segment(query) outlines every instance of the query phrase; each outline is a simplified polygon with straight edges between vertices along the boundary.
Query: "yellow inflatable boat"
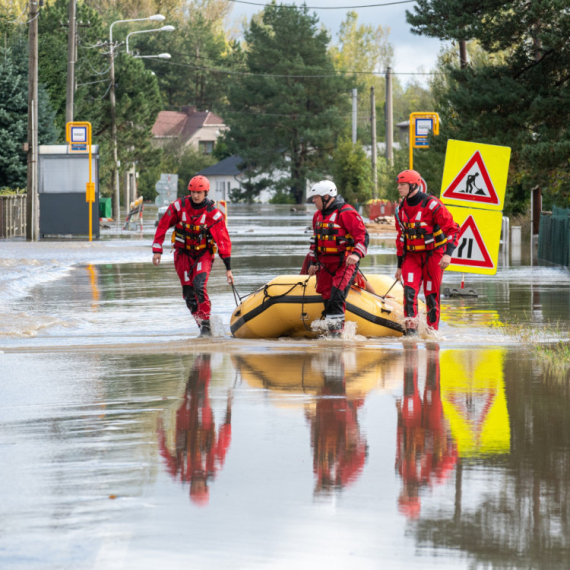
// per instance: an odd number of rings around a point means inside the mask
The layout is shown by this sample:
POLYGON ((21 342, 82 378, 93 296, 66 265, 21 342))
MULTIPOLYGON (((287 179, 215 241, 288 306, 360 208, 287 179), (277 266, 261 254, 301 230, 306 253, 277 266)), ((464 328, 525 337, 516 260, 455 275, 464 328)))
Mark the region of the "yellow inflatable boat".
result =
MULTIPOLYGON (((316 278, 297 275, 283 275, 276 278, 243 300, 233 313, 230 323, 231 333, 238 338, 278 338, 284 336, 314 338, 320 334, 318 330, 313 330, 310 324, 320 319, 324 306, 322 298, 315 290, 316 278)), ((399 282, 394 286, 385 300, 379 296, 386 293, 394 283, 393 277, 379 275, 364 275, 376 292, 373 294, 354 286, 350 290, 346 302, 346 320, 357 324, 357 334, 369 337, 402 336, 404 331, 401 324, 403 317, 402 307, 403 289, 399 282)))

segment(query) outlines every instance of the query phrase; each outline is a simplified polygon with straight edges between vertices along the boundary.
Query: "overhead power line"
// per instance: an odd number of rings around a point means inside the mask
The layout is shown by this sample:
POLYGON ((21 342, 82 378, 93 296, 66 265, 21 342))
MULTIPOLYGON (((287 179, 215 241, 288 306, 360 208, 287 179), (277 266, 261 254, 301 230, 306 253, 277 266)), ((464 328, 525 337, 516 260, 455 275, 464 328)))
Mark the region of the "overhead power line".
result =
MULTIPOLYGON (((384 75, 385 72, 376 71, 362 72, 352 71, 340 72, 329 74, 300 75, 290 74, 273 74, 261 73, 245 72, 207 67, 175 62, 164 60, 156 60, 160 63, 184 67, 203 71, 207 71, 234 75, 267 77, 286 78, 323 78, 357 74, 378 75, 384 75)), ((399 72, 397 73, 392 73, 392 75, 443 75, 439 72, 399 72)))
MULTIPOLYGON (((354 9, 371 8, 388 6, 416 2, 416 0, 399 0, 399 1, 384 3, 349 6, 322 6, 318 7, 314 6, 297 6, 299 7, 317 10, 327 10, 350 9, 354 9)), ((290 8, 292 5, 277 5, 260 3, 243 0, 227 0, 236 3, 263 7, 266 8, 290 8)))

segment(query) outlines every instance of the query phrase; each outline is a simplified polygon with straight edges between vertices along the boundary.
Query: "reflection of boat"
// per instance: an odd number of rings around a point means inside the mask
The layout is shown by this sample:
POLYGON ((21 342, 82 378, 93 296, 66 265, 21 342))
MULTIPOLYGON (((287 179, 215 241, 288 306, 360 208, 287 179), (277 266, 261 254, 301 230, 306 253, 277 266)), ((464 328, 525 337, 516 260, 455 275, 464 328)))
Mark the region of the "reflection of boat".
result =
MULTIPOLYGON (((266 388, 281 401, 292 400, 286 394, 304 393, 311 395, 310 399, 304 399, 305 417, 311 428, 310 440, 313 453, 313 469, 315 477, 315 494, 326 494, 341 490, 358 479, 366 463, 368 445, 359 425, 359 412, 363 405, 366 393, 375 388, 382 386, 382 373, 385 368, 391 372, 393 359, 389 355, 371 351, 322 351, 297 353, 232 355, 232 359, 239 370, 242 377, 250 386, 266 388)), ((400 375, 392 374, 395 379, 400 375)), ((299 398, 293 398, 298 404, 299 398)))
MULTIPOLYGON (((327 377, 331 375, 330 353, 321 351, 317 353, 306 352, 232 355, 233 364, 240 370, 241 377, 252 387, 269 389, 273 393, 281 392, 315 394, 321 393, 327 377)), ((397 353, 387 352, 380 352, 376 350, 344 350, 342 356, 343 375, 346 395, 350 398, 363 396, 373 389, 393 389, 401 382, 402 363, 397 353)))
MULTIPOLYGON (((316 278, 296 275, 283 275, 274 279, 263 287, 243 300, 233 313, 230 324, 232 333, 237 338, 277 338, 282 336, 301 337, 314 337, 320 333, 312 329, 310 324, 321 318, 324 306, 321 296, 315 292, 316 278)), ((404 333, 400 323, 402 312, 403 289, 399 282, 390 292, 391 298, 382 299, 378 296, 385 294, 395 282, 392 277, 378 275, 366 275, 366 278, 374 288, 376 295, 356 287, 351 287, 346 302, 346 320, 357 324, 357 333, 368 337, 400 336, 404 333)))

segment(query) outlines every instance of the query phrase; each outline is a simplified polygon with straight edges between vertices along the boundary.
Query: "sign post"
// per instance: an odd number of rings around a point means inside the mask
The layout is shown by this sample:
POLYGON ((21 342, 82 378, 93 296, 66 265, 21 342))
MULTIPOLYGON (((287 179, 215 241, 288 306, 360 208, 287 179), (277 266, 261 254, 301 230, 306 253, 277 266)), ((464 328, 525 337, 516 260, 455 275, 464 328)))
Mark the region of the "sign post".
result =
POLYGON ((92 206, 95 201, 95 184, 92 180, 92 131, 90 122, 68 122, 66 125, 66 139, 69 144, 69 153, 88 153, 89 173, 86 185, 86 200, 89 204, 89 241, 92 241, 92 206))
POLYGON ((409 169, 413 170, 413 148, 429 148, 428 137, 430 131, 433 131, 434 135, 439 135, 439 127, 440 121, 438 113, 432 112, 415 112, 410 114, 409 125, 409 169))

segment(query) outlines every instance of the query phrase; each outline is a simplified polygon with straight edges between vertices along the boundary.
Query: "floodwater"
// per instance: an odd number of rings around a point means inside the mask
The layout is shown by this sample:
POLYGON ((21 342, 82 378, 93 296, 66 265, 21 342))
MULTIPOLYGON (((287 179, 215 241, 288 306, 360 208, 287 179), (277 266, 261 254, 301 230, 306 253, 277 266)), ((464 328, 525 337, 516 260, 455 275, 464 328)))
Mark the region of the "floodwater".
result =
MULTIPOLYGON (((569 568, 570 562, 570 394, 568 373, 547 367, 525 346, 503 332, 503 323, 556 324, 563 332, 569 329, 570 273, 561 268, 529 266, 525 252, 503 252, 496 277, 467 276, 467 286, 478 291, 478 299, 446 299, 440 337, 423 339, 292 340, 250 341, 230 338, 229 319, 235 303, 219 260, 209 281, 217 334, 212 340, 197 339, 197 328, 188 315, 168 253, 159 269, 150 264, 154 212, 147 208, 143 233, 107 229, 99 242, 0 242, 0 483, 0 569, 113 569, 335 568, 569 568)), ((240 294, 248 293, 279 274, 298 273, 307 249, 310 215, 283 207, 230 207, 230 233, 234 242, 233 271, 240 294)), ((392 275, 395 269, 394 241, 374 238, 362 270, 392 275)), ((445 286, 459 287, 460 274, 445 274, 445 286)))

